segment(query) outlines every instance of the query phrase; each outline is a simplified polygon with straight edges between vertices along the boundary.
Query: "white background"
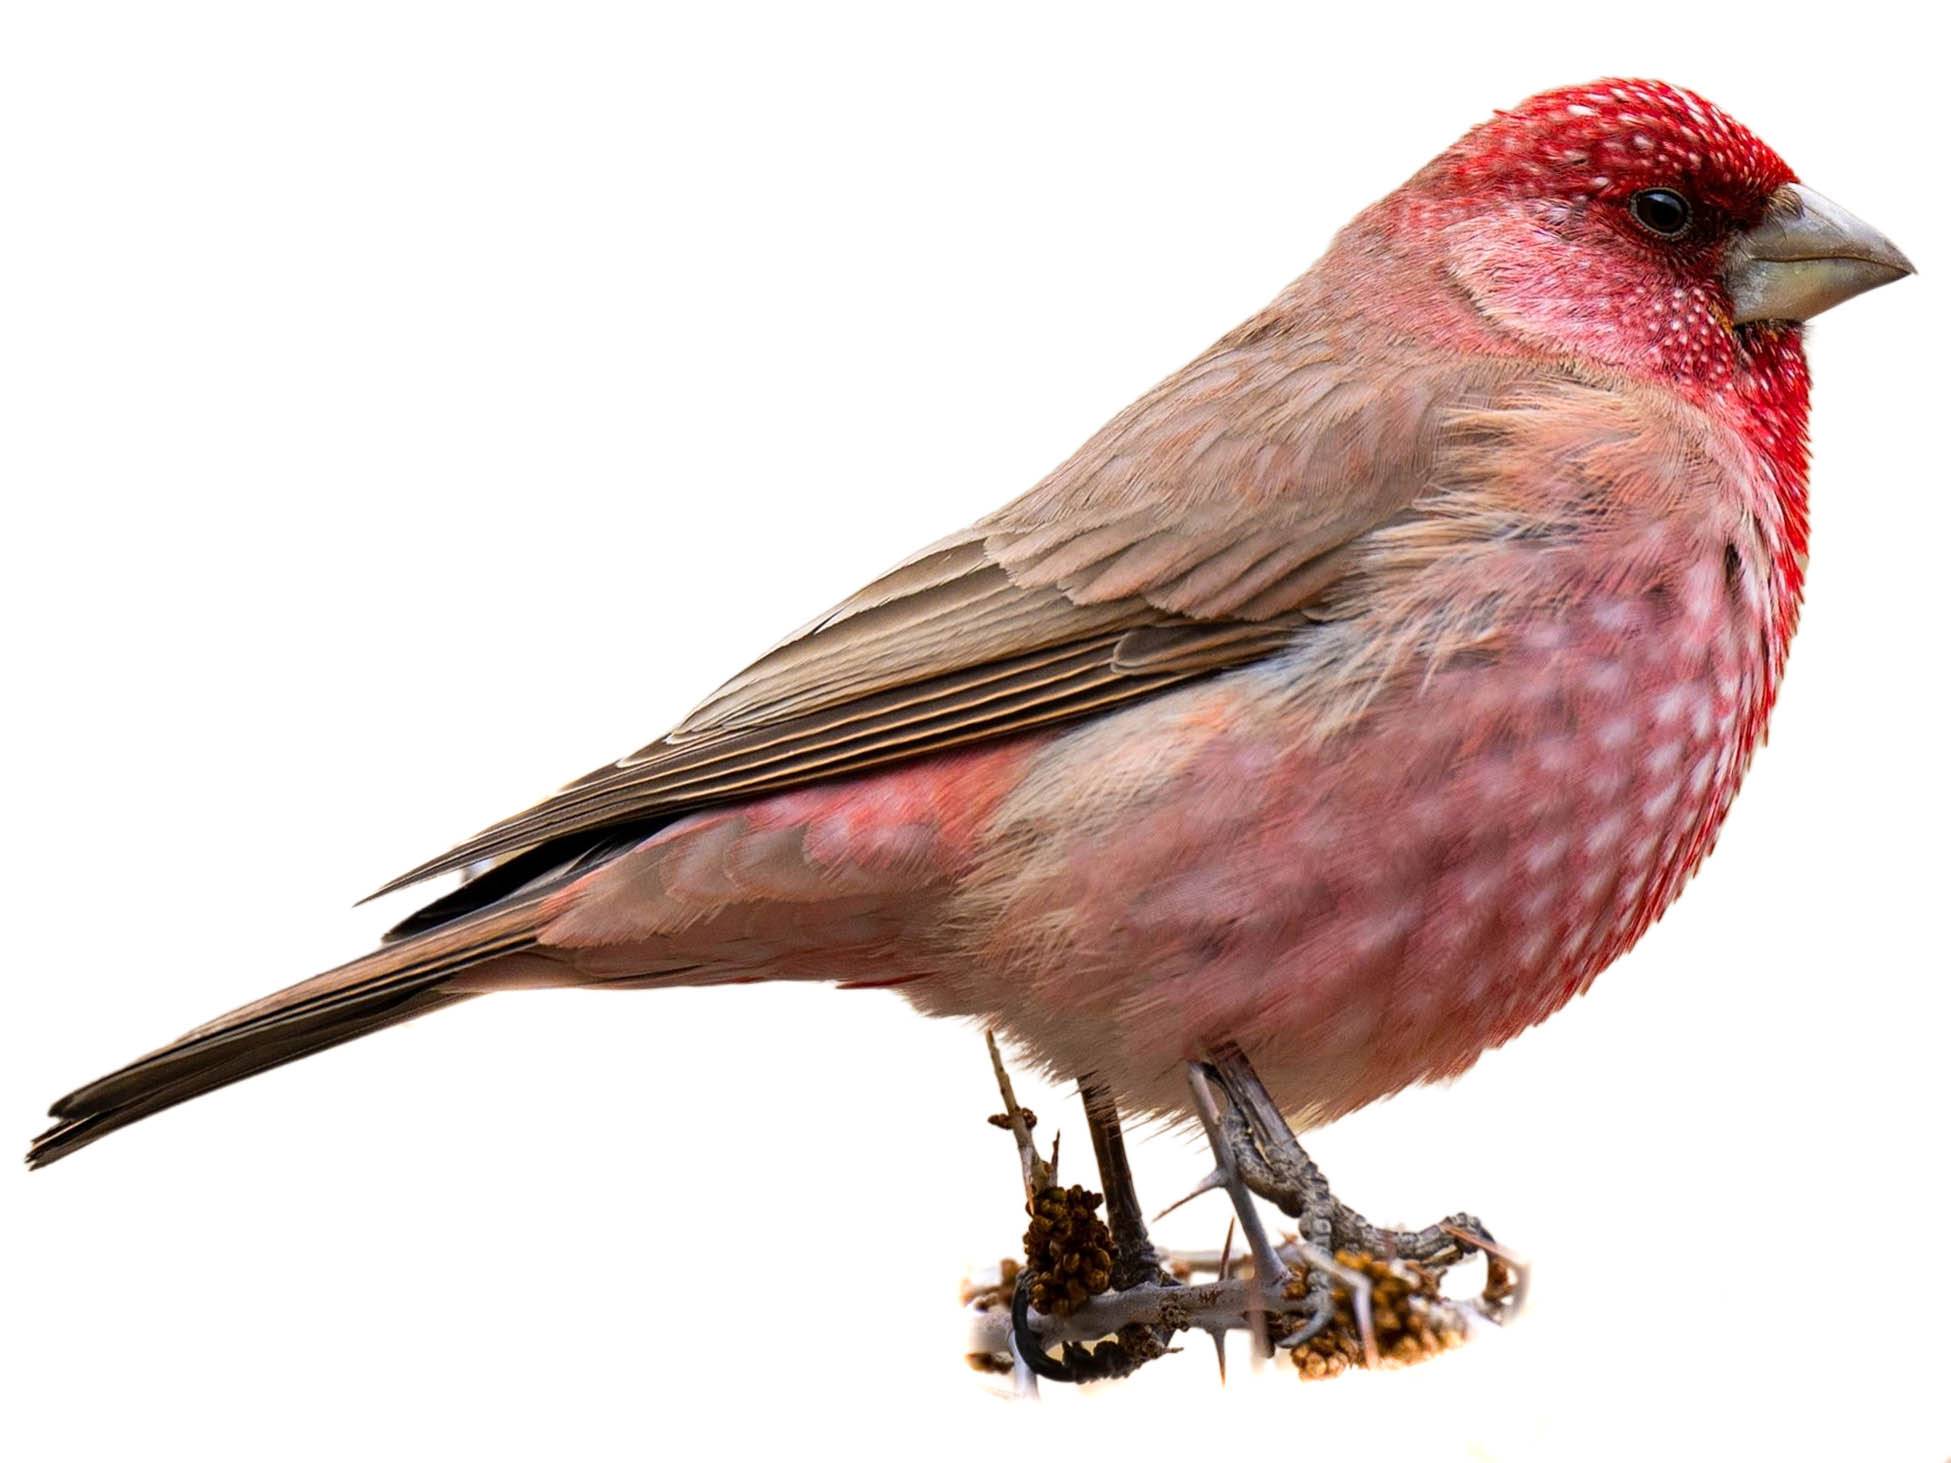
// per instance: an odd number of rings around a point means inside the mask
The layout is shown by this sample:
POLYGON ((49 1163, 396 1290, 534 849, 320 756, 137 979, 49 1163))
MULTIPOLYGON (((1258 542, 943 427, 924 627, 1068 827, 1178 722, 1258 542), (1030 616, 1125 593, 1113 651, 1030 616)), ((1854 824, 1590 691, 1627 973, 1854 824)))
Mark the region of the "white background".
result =
MULTIPOLYGON (((1021 1200, 976 1033, 913 1016, 895 996, 806 989, 497 997, 226 1090, 0 1190, 5 1262, 0 1450, 24 1459, 662 1456, 680 1448, 967 1452, 1086 1445, 1148 1458, 1225 1448, 1432 1460, 1687 1457, 1943 1458, 1951 1449, 1945 1307, 1944 604, 1942 56, 1883 12, 1769 6, 1719 23, 1700 5, 1526 11, 1487 3, 1422 14, 1394 7, 930 8, 182 4, 11 7, 0 54, 6 604, 7 950, 0 1112, 23 1144, 47 1099, 214 1013, 357 951, 405 902, 345 912, 383 878, 655 734, 760 649, 891 561, 1027 487, 1115 409, 1274 294, 1350 215, 1499 104, 1601 74, 1654 74, 1697 87, 1760 131, 1805 177, 1911 250, 1925 272, 1814 327, 1816 529, 1807 614, 1769 745, 1706 872, 1672 914, 1586 998, 1448 1088, 1410 1093, 1314 1138, 1336 1187, 1379 1218, 1422 1222, 1467 1205, 1537 1261, 1535 1307, 1519 1326, 1422 1369, 1302 1390, 1285 1372, 1216 1385, 1204 1342, 1128 1384, 1025 1409, 1000 1400, 958 1360, 957 1275, 1015 1247, 1021 1200)), ((1135 1155, 1155 1204, 1201 1171, 1191 1146, 1161 1137, 1135 1155)), ((1166 1238, 1216 1244, 1225 1203, 1214 1195, 1175 1215, 1166 1238)), ((1075 1106, 1033 1084, 1030 1096, 1087 1152, 1075 1106)))

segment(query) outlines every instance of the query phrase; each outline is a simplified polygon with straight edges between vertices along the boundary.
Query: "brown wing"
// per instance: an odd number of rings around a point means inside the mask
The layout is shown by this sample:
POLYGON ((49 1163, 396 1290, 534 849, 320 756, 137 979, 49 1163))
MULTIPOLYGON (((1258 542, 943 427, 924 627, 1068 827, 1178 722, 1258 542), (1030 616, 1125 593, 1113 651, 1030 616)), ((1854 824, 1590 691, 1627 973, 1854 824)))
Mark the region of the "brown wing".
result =
POLYGON ((1281 649, 1305 622, 1303 610, 1336 576, 1343 546, 1417 497, 1448 413, 1487 401, 1504 370, 1485 361, 1433 363, 1410 355, 1357 364, 1298 288, 1121 413, 1057 471, 1017 502, 915 556, 797 633, 722 687, 671 733, 401 876, 380 891, 535 847, 1086 716, 1281 649))

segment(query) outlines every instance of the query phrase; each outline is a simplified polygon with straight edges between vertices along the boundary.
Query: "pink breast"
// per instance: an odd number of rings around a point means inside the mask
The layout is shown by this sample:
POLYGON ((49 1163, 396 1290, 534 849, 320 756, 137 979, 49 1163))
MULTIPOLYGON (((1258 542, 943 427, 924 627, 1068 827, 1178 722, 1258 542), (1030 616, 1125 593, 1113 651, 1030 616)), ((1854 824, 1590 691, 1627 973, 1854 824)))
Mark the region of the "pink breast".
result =
POLYGON ((1745 767, 1767 702, 1765 654, 1752 605, 1715 553, 1662 595, 1588 595, 1565 615, 1516 628, 1494 651, 1462 655, 1392 691, 1343 733, 1284 745, 1263 720, 1247 718, 1117 826, 1014 890, 1004 961, 1030 973, 1035 1006, 1018 1003, 1022 1033, 1059 1065, 1086 1059, 1117 1070, 1136 1101, 1153 1081, 1171 1103, 1178 1062, 1217 1040, 1241 1041, 1284 1106, 1323 1121, 1417 1081, 1455 1073, 1578 993, 1661 913, 1710 847, 1745 767), (1012 931, 1039 931, 1040 945, 1023 944, 1012 931))

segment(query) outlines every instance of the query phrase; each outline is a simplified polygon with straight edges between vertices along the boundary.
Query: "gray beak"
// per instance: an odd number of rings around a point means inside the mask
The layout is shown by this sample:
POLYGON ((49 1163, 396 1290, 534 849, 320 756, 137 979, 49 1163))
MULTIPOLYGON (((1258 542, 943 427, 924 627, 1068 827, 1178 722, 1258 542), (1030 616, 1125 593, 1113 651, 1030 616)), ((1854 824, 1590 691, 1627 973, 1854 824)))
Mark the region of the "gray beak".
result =
POLYGON ((1790 183, 1775 191, 1762 222, 1734 238, 1727 251, 1722 274, 1736 324, 1768 320, 1801 322, 1857 295, 1915 272, 1909 260, 1882 234, 1813 190, 1790 183))

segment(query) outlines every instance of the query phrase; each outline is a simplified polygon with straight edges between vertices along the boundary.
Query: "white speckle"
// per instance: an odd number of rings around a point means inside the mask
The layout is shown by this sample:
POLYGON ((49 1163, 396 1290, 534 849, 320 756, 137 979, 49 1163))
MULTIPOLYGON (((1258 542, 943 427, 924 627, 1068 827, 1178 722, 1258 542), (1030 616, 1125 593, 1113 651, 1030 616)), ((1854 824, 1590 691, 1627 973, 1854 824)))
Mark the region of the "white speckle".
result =
POLYGON ((1623 693, 1627 688, 1628 674, 1624 667, 1614 661, 1603 661, 1594 664, 1587 672, 1585 678, 1586 684, 1591 691, 1604 697, 1614 697, 1623 693))
POLYGON ((1608 763, 1591 769, 1585 774, 1584 783, 1587 793, 1596 799, 1603 800, 1617 796, 1625 786, 1627 779, 1624 765, 1617 763, 1608 763))
POLYGON ((1549 620, 1531 626, 1524 631, 1524 643, 1527 648, 1537 650, 1555 650, 1565 645, 1569 639, 1569 629, 1561 621, 1549 620))
POLYGON ((1657 820, 1663 818, 1679 796, 1681 784, 1677 780, 1670 783, 1660 792, 1645 800, 1642 811, 1649 820, 1657 820))
POLYGON ((1420 911, 1411 904, 1404 903, 1390 913, 1363 921, 1358 929, 1355 942, 1357 950, 1364 954, 1375 952, 1391 944, 1405 934, 1417 921, 1420 911))
POLYGON ((1541 770, 1554 773, 1570 772, 1576 769, 1580 762, 1570 737, 1550 737, 1539 740, 1535 748, 1536 760, 1541 770))
POLYGON ((1563 857, 1569 842, 1569 835, 1560 834, 1541 843, 1534 843, 1527 848, 1522 859, 1523 867, 1528 874, 1537 875, 1555 867, 1563 857))
POLYGON ((1665 725, 1677 720, 1697 694, 1695 688, 1690 684, 1683 683, 1675 686, 1660 695, 1654 703, 1653 714, 1656 725, 1665 725))
POLYGON ((1661 775, 1672 771, 1680 759, 1682 748, 1678 741, 1667 741, 1655 745, 1646 755, 1644 762, 1645 771, 1653 775, 1661 775))
POLYGON ((1601 602, 1591 610, 1591 618, 1598 628, 1609 631, 1616 631, 1626 628, 1632 619, 1635 607, 1630 600, 1610 599, 1601 602))
POLYGON ((1626 821, 1624 813, 1615 812, 1590 828, 1587 832, 1583 842, 1584 849, 1589 856, 1597 857, 1609 851, 1618 841, 1624 832, 1626 821))

